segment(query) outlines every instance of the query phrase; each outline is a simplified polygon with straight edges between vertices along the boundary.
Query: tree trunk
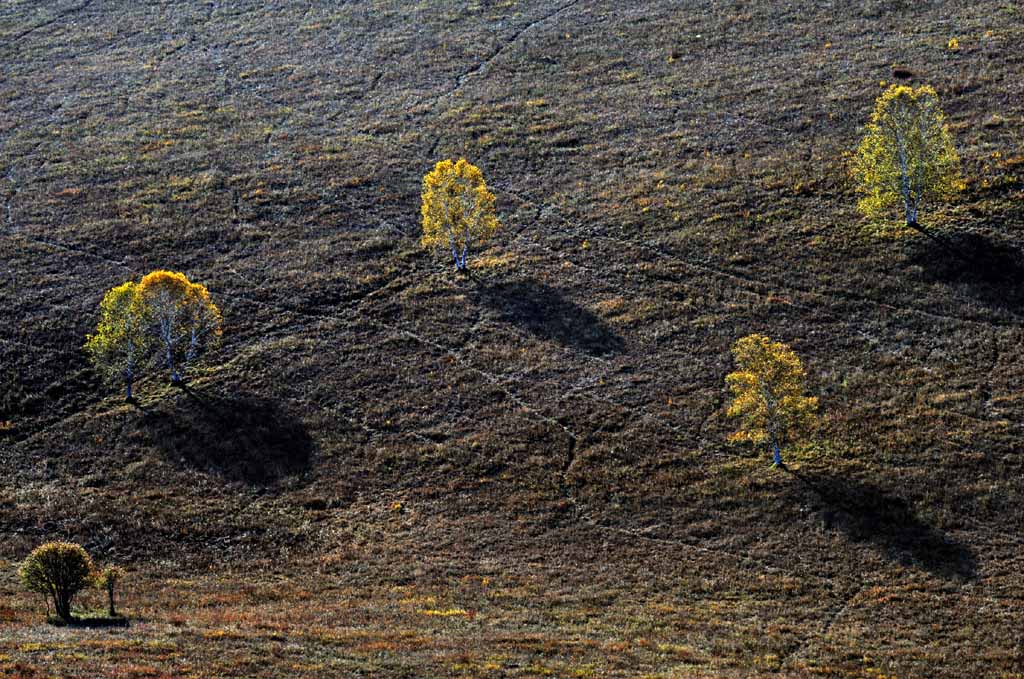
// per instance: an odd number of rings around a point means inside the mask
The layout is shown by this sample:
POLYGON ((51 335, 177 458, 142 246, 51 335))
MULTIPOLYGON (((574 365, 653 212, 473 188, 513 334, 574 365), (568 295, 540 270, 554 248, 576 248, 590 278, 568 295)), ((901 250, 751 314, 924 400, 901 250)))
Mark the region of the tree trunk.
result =
POLYGON ((133 390, 132 392, 133 385, 133 381, 132 376, 128 375, 126 379, 126 396, 125 400, 130 403, 133 399, 133 390))
POLYGON ((461 272, 466 270, 467 252, 468 245, 462 248, 461 255, 454 241, 451 241, 451 249, 456 267, 456 270, 461 272))
POLYGON ((164 343, 165 343, 166 364, 171 373, 171 381, 173 384, 177 384, 182 380, 175 365, 170 341, 165 337, 164 343))
POLYGON ((57 615, 64 621, 69 623, 72 621, 71 610, 71 596, 65 592, 58 592, 55 596, 55 606, 57 610, 57 615))
POLYGON ((116 617, 115 605, 114 600, 114 586, 112 582, 108 584, 109 612, 109 617, 116 617))
POLYGON ((453 256, 453 259, 457 270, 461 270, 460 262, 458 252, 457 246, 452 233, 449 229, 448 234, 450 249, 453 256))

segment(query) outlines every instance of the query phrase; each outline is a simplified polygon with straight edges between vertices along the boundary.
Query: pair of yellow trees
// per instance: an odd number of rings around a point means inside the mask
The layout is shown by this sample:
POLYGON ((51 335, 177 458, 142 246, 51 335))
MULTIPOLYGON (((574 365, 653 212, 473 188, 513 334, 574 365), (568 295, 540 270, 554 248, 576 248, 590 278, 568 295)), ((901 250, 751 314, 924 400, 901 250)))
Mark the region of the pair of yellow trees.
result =
MULTIPOLYGON (((868 218, 882 218, 898 207, 907 226, 950 249, 949 245, 924 228, 918 220, 921 205, 930 199, 949 199, 964 188, 959 159, 934 88, 895 85, 888 88, 877 100, 851 169, 862 197, 857 205, 868 218)), ((780 444, 806 435, 814 423, 818 399, 805 396, 805 372, 799 359, 785 344, 774 342, 761 335, 751 335, 737 341, 732 350, 738 369, 727 376, 726 381, 734 396, 727 414, 741 418, 741 427, 730 439, 771 444, 774 465, 782 466, 780 444)))
MULTIPOLYGON (((781 445, 805 433, 814 422, 817 398, 803 396, 805 373, 799 358, 787 346, 760 335, 751 335, 738 340, 732 349, 738 369, 725 378, 735 397, 728 414, 742 419, 741 429, 730 438, 758 443, 767 442, 772 446, 774 465, 782 466, 781 445)), ((423 247, 449 250, 458 271, 466 270, 469 245, 484 242, 497 230, 498 222, 494 209, 495 197, 487 188, 480 169, 463 159, 456 162, 443 160, 424 178, 422 199, 423 247)))
MULTIPOLYGON (((857 203, 866 216, 876 218, 886 216, 893 208, 901 207, 906 226, 932 237, 918 222, 920 206, 929 198, 951 198, 963 188, 959 159, 935 90, 929 86, 892 85, 879 96, 850 171, 864 197, 857 203)), ((470 245, 487 243, 500 226, 495 211, 495 196, 487 187, 480 169, 464 159, 456 161, 442 160, 423 179, 421 214, 423 230, 421 242, 425 248, 450 250, 457 270, 465 271, 470 245)))
POLYGON ((169 371, 171 383, 182 382, 184 369, 194 361, 209 343, 218 339, 222 332, 222 317, 205 286, 192 282, 182 273, 158 270, 146 275, 138 282, 128 281, 108 291, 100 304, 100 319, 95 333, 88 336, 85 349, 97 370, 110 379, 124 382, 127 400, 132 400, 134 383, 147 367, 160 364, 169 371))

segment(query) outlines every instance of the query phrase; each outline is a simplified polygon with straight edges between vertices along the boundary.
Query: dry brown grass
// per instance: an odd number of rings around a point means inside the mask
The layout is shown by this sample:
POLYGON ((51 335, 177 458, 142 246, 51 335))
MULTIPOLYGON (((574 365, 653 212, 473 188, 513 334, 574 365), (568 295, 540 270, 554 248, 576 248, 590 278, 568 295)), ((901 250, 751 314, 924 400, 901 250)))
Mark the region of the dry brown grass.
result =
POLYGON ((1022 373, 1021 176, 1024 114, 1021 11, 1009 2, 720 3, 608 2, 122 3, 18 0, 0 9, 0 305, 0 527, 0 674, 29 677, 291 676, 1017 677, 1021 674, 1022 373), (864 228, 843 166, 882 82, 904 74, 937 87, 954 129, 970 184, 962 200, 925 218, 991 264, 973 267, 946 260, 914 236, 864 228), (226 315, 225 343, 183 393, 152 379, 140 385, 141 407, 128 407, 95 380, 80 349, 104 289, 157 267, 179 269, 207 285, 226 315), (793 474, 768 471, 766 452, 727 445, 723 381, 733 340, 760 331, 793 345, 808 367, 826 417, 814 445, 789 452, 793 474), (13 581, 13 565, 40 541, 60 537, 82 541, 98 559, 133 568, 130 629, 53 629, 13 581), (506 232, 466 278, 422 253, 417 244, 419 180, 440 156, 469 156, 495 187, 506 232))

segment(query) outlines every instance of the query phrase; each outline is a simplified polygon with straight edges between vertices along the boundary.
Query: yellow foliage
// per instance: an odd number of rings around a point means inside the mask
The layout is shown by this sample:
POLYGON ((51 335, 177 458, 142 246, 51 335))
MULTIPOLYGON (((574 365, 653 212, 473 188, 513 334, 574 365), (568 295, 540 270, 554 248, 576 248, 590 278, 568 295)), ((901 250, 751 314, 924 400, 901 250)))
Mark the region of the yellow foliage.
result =
POLYGON ((448 609, 427 609, 419 611, 421 614, 434 617, 446 617, 467 616, 470 614, 465 609, 457 608, 452 608, 448 609))
POLYGON ((116 615, 115 606, 115 590, 119 583, 123 581, 127 575, 126 571, 118 566, 109 566, 95 573, 94 578, 94 586, 106 592, 108 596, 109 608, 109 615, 112 617, 116 615))
POLYGON ((122 568, 118 566, 109 566, 96 572, 94 584, 97 588, 105 589, 115 587, 124 580, 127 575, 126 571, 122 568))
POLYGON ((162 361, 171 372, 172 381, 177 382, 181 380, 181 369, 196 358, 206 343, 218 339, 222 333, 222 319, 220 311, 212 301, 206 287, 197 283, 193 283, 182 273, 158 270, 144 276, 138 285, 139 293, 147 306, 152 319, 152 326, 161 345, 162 361))
POLYGON ((471 268, 483 270, 493 269, 514 268, 518 260, 514 253, 507 253, 502 255, 490 256, 485 255, 477 258, 472 263, 471 268))
POLYGON ((960 161, 934 89, 928 86, 914 88, 904 85, 891 85, 878 99, 854 160, 852 173, 863 196, 858 205, 866 216, 873 218, 882 217, 901 206, 907 225, 917 228, 918 207, 925 200, 934 198, 949 199, 964 187, 960 174, 960 161))
POLYGON ((108 290, 100 304, 100 319, 95 333, 88 335, 85 349, 97 371, 109 378, 125 380, 128 400, 132 398, 132 385, 152 347, 154 341, 148 331, 151 318, 149 307, 143 301, 136 283, 129 281, 108 290))
POLYGON ((788 346, 758 334, 752 334, 737 340, 732 349, 737 369, 725 378, 734 398, 726 414, 740 418, 740 429, 729 437, 731 441, 770 442, 775 453, 776 463, 781 463, 778 447, 806 433, 814 423, 818 402, 817 398, 805 396, 805 372, 800 360, 788 346))
POLYGON ((495 213, 495 196, 487 189, 481 170, 464 159, 454 162, 442 159, 423 179, 421 215, 423 228, 421 243, 427 249, 450 249, 457 269, 464 270, 467 264, 467 257, 470 246, 483 243, 490 239, 500 225, 495 213))
POLYGON ((191 282, 184 274, 166 271, 153 271, 137 283, 129 281, 108 290, 100 306, 100 319, 95 333, 88 335, 85 349, 97 371, 113 379, 121 379, 125 382, 127 399, 131 400, 133 382, 156 357, 170 369, 173 382, 181 379, 180 369, 196 358, 206 344, 219 338, 222 332, 222 319, 220 311, 213 303, 205 286, 191 282))

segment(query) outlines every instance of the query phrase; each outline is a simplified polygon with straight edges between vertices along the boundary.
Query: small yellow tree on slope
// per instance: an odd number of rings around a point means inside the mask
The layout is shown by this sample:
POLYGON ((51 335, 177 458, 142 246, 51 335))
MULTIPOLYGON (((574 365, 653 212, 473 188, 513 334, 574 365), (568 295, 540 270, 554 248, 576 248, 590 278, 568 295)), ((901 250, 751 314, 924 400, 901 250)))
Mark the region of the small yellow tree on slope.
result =
POLYGON ((442 159, 423 179, 421 214, 423 229, 421 243, 427 249, 450 249, 457 270, 466 270, 469 247, 488 241, 500 225, 495 213, 495 196, 487 189, 481 170, 464 159, 454 162, 442 159))
POLYGON ((93 563, 83 548, 77 544, 64 542, 51 542, 38 547, 28 556, 19 569, 19 575, 22 582, 28 590, 42 594, 53 602, 58 616, 66 622, 72 621, 71 608, 73 597, 92 582, 93 574, 93 563))
POLYGON ((914 88, 904 85, 892 85, 876 100, 875 107, 857 152, 852 171, 862 196, 858 207, 870 218, 883 217, 899 206, 902 210, 907 226, 929 237, 935 238, 918 224, 919 210, 923 202, 936 198, 950 198, 963 188, 959 158, 934 89, 928 86, 914 88))
POLYGON ((109 378, 124 381, 127 402, 133 399, 133 385, 150 355, 154 340, 149 332, 150 313, 139 292, 139 286, 134 282, 130 281, 110 289, 105 295, 100 306, 100 318, 95 334, 88 335, 85 349, 97 371, 109 378))
POLYGON ((756 444, 766 442, 771 445, 774 466, 783 465, 780 447, 806 433, 816 420, 817 398, 805 396, 805 372, 800 360, 788 346, 758 334, 752 334, 738 340, 732 348, 737 370, 726 376, 726 383, 735 397, 726 414, 740 418, 740 429, 729 437, 734 441, 749 441, 756 444))
POLYGON ((171 374, 171 383, 181 383, 184 368, 198 357, 207 344, 218 339, 222 332, 222 319, 220 311, 212 302, 208 290, 201 284, 193 283, 182 273, 158 270, 143 277, 138 286, 140 295, 149 309, 152 329, 159 342, 163 362, 171 374))
POLYGON ((126 576, 126 572, 121 568, 117 566, 108 566, 96 574, 94 582, 97 588, 106 591, 108 598, 108 615, 112 618, 117 616, 115 605, 115 591, 117 586, 123 581, 126 576))

